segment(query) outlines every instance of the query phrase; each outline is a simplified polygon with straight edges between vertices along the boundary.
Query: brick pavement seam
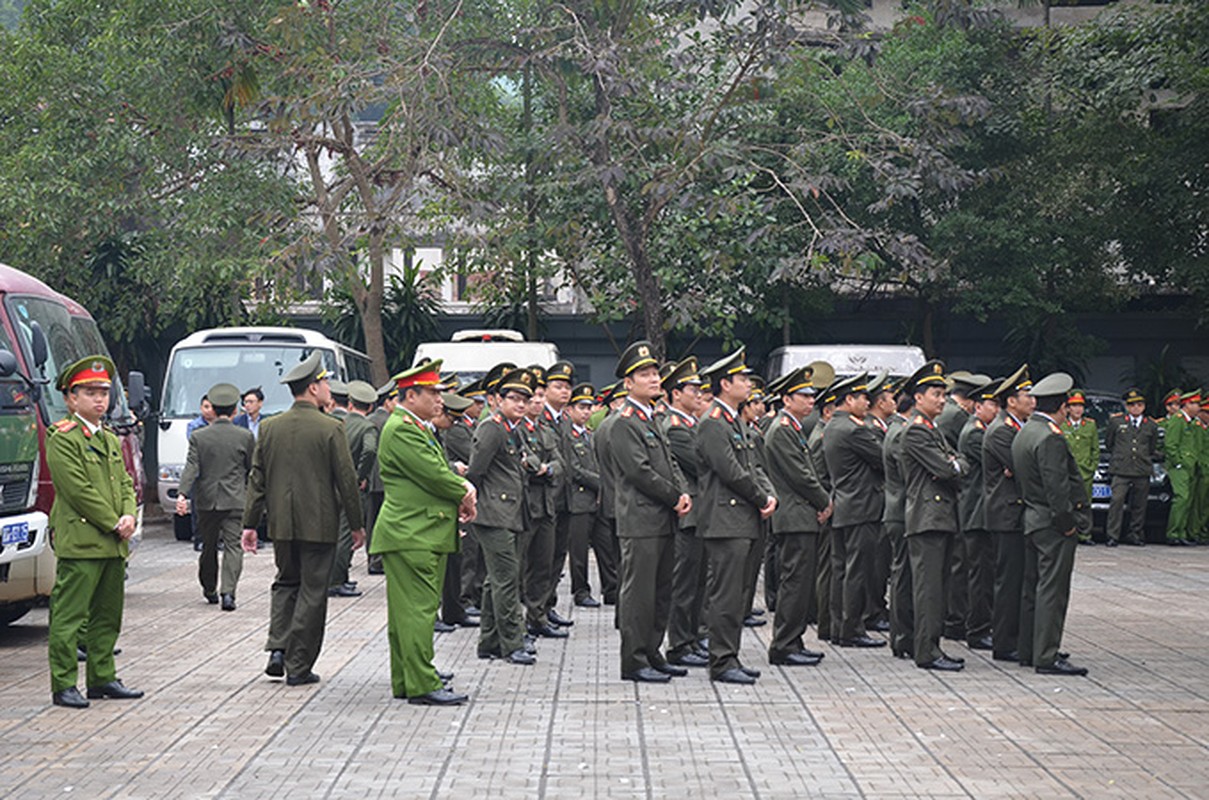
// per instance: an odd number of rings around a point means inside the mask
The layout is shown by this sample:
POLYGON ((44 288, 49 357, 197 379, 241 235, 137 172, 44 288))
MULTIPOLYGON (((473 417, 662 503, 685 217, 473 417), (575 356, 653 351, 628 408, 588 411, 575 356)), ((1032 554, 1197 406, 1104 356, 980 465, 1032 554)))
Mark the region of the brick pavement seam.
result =
POLYGON ((636 710, 636 727, 639 740, 639 748, 642 766, 644 791, 647 800, 653 800, 652 782, 649 757, 645 731, 645 724, 643 712, 643 704, 640 696, 639 683, 635 681, 633 686, 636 710))
POLYGON ((549 766, 552 753, 552 747, 561 691, 569 646, 570 638, 559 640, 562 644, 554 690, 550 698, 551 702, 549 722, 547 728, 544 756, 539 779, 538 794, 539 800, 545 800, 549 776, 549 766))
POLYGON ((732 717, 727 711, 726 703, 722 696, 717 681, 710 680, 710 683, 723 718, 726 723, 728 732, 747 781, 752 793, 753 800, 759 800, 760 793, 749 763, 739 742, 738 736, 735 730, 732 717))

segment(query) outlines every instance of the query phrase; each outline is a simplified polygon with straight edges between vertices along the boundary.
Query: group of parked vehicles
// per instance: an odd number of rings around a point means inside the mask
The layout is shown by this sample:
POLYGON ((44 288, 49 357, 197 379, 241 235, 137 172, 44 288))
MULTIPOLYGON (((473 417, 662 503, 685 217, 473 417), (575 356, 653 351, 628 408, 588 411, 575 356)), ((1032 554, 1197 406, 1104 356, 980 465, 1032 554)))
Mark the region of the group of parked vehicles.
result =
MULTIPOLYGON (((95 321, 85 308, 25 272, 0 264, 0 625, 8 625, 48 598, 56 575, 47 521, 54 494, 44 455, 47 427, 69 413, 64 398, 53 386, 61 367, 91 353, 109 354, 95 321)), ((178 342, 170 353, 159 409, 150 410, 143 374, 131 371, 125 382, 116 376, 107 423, 121 441, 127 469, 133 477, 139 504, 137 541, 141 539, 145 485, 142 452, 144 422, 157 424, 157 497, 162 510, 176 521, 176 537, 187 540, 191 533, 188 519, 174 515, 177 490, 187 451, 186 427, 199 413, 201 398, 214 383, 230 382, 244 390, 260 386, 265 396, 262 414, 267 417, 287 409, 292 400, 277 378, 318 349, 331 373, 343 380, 370 379, 370 362, 365 355, 312 330, 281 327, 234 327, 199 331, 178 342)), ((549 366, 560 358, 553 343, 527 341, 515 331, 471 330, 458 332, 449 342, 424 343, 414 358, 443 358, 444 368, 472 381, 501 361, 549 366)), ((906 346, 821 345, 781 347, 770 353, 766 369, 771 378, 820 358, 833 364, 840 375, 885 369, 894 375, 908 375, 925 362, 922 350, 906 346)), ((1155 465, 1146 527, 1161 537, 1171 499, 1171 487, 1161 465, 1155 465)), ((1114 394, 1088 393, 1088 411, 1103 432, 1109 415, 1124 409, 1114 394)), ((1110 493, 1106 456, 1095 476, 1093 505, 1101 531, 1110 493)))

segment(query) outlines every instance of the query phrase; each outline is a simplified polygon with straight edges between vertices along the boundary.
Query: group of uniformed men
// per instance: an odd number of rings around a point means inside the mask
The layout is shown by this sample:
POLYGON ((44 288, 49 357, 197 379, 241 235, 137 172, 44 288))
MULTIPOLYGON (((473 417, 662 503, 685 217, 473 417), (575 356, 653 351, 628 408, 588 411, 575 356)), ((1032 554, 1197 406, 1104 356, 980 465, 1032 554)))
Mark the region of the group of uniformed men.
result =
MULTIPOLYGON (((765 623, 753 602, 759 571, 765 568, 766 604, 776 613, 768 656, 772 665, 814 666, 825 657, 803 643, 811 623, 821 639, 843 647, 885 646, 926 669, 960 671, 965 661, 940 649, 944 637, 1047 674, 1086 675, 1060 651, 1076 542, 1091 529, 1088 459, 1083 398, 1063 372, 1032 383, 1025 365, 1006 379, 951 371, 933 359, 909 377, 839 376, 823 361, 799 368, 766 385, 746 367, 743 348, 701 370, 695 357, 661 365, 648 341, 625 349, 610 387, 576 383, 568 361, 545 368, 501 364, 466 386, 431 362, 400 373, 379 390, 361 382, 333 385, 317 353, 282 377, 296 398, 291 410, 262 422, 256 438, 226 430, 239 390, 221 383, 209 392, 220 411, 215 432, 192 440, 182 495, 228 499, 246 493, 241 502, 203 502, 203 536, 231 543, 241 526, 243 550, 254 553, 263 517, 271 519, 276 565, 266 672, 293 685, 315 683, 328 597, 358 594, 348 572, 352 552, 369 538, 369 572, 387 575, 392 685, 394 696, 437 706, 466 702, 433 665, 432 631, 479 626, 478 657, 533 665, 537 638, 565 638, 573 623, 556 611, 557 587, 569 553, 573 603, 599 608, 590 590, 588 552, 594 550, 604 605, 615 605, 622 679, 662 683, 702 666, 719 682, 752 684, 761 673, 739 660, 741 630, 765 623)), ((65 421, 51 438, 60 567, 50 641, 55 703, 87 705, 67 679, 66 648, 86 630, 90 641, 89 696, 133 697, 112 674, 113 620, 71 610, 78 587, 110 586, 112 579, 72 577, 72 519, 81 516, 119 557, 126 499, 121 492, 93 522, 70 487, 75 471, 58 454, 77 431, 91 432, 84 403, 79 418, 65 421)), ((1109 421, 1114 488, 1109 542, 1135 540, 1156 438, 1133 389, 1125 398, 1129 414, 1109 421), (1129 535, 1122 537, 1119 500, 1133 508, 1129 535)), ((1167 458, 1177 496, 1170 535, 1177 540, 1205 527, 1208 443, 1195 392, 1166 420, 1167 458)), ((94 359, 59 380, 65 394, 106 388, 113 367, 94 359)), ((223 563, 222 608, 232 611, 238 566, 223 563)), ((215 593, 216 567, 200 572, 207 600, 215 593)))

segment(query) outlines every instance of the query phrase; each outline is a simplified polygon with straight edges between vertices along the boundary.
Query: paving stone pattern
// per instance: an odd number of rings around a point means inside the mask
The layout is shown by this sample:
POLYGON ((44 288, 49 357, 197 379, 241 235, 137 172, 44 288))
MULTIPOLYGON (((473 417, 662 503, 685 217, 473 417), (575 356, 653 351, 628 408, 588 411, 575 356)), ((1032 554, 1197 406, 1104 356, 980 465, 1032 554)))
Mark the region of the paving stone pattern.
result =
POLYGON ((141 702, 97 701, 84 712, 51 706, 46 658, 46 610, 36 610, 0 635, 0 798, 495 798, 1110 797, 1209 797, 1209 647, 1204 628, 1209 599, 1209 549, 1080 547, 1065 646, 1092 674, 1084 679, 1041 676, 946 641, 947 650, 968 660, 964 673, 926 672, 881 650, 849 650, 817 645, 828 653, 820 668, 770 668, 765 656, 771 625, 744 633, 742 659, 765 673, 754 688, 711 683, 702 669, 662 686, 621 682, 612 609, 560 609, 576 621, 570 640, 540 642, 537 666, 519 667, 475 658, 475 629, 436 636, 437 666, 457 673, 453 686, 473 699, 458 709, 411 706, 390 696, 384 578, 365 575, 364 554, 355 554, 354 576, 366 593, 357 599, 332 598, 318 685, 292 688, 262 675, 273 557, 268 549, 247 559, 234 614, 205 604, 197 587, 195 553, 155 523, 130 565, 119 677, 149 694, 141 702))

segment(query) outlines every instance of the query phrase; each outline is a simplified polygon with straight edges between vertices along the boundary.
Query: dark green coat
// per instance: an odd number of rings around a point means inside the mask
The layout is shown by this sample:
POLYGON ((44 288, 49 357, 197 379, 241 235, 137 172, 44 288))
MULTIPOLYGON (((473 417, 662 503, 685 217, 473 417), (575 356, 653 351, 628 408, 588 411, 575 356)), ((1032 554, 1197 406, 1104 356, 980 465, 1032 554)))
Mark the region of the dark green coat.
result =
POLYGON ((378 437, 379 433, 375 425, 365 416, 353 412, 349 412, 340 416, 343 422, 346 436, 359 484, 363 483, 368 487, 373 477, 374 468, 377 462, 378 437))
POLYGON ((245 504, 248 476, 251 469, 257 439, 247 429, 234 425, 229 419, 220 417, 210 424, 197 430, 189 439, 188 453, 178 490, 180 495, 191 499, 194 509, 205 511, 225 511, 242 510, 245 504))
POLYGON ((820 530, 817 514, 830 503, 829 495, 816 473, 809 449, 806 435, 798 421, 783 409, 773 420, 765 435, 765 451, 768 473, 778 500, 778 505, 772 517, 772 529, 774 533, 790 533, 815 532, 820 530))
POLYGON ((272 538, 276 541, 295 541, 336 544, 339 530, 339 514, 342 508, 351 530, 363 529, 364 522, 356 474, 341 422, 308 403, 296 400, 290 409, 261 423, 250 475, 242 527, 254 530, 267 512, 272 522, 272 538))
POLYGON ((835 506, 831 522, 836 527, 847 527, 868 522, 880 522, 884 508, 882 440, 872 425, 856 418, 845 411, 836 411, 832 419, 827 425, 823 443, 835 506))
POLYGON ((883 522, 892 523, 905 523, 905 485, 902 464, 902 437, 911 422, 905 416, 895 413, 888 422, 888 427, 882 445, 885 505, 882 518, 883 522))
POLYGON ((696 437, 698 420, 694 417, 682 413, 674 409, 670 409, 660 420, 667 437, 672 454, 684 478, 688 493, 695 504, 688 514, 679 519, 680 528, 696 528, 700 512, 697 504, 698 492, 698 479, 700 469, 696 437))
POLYGON ((830 476, 827 466, 824 450, 824 434, 829 422, 816 418, 813 428, 807 428, 804 420, 803 432, 807 434, 807 441, 815 472, 823 486, 830 494, 832 487, 830 476))
POLYGON ((1143 416, 1140 425, 1135 428, 1129 416, 1124 414, 1113 414, 1105 426, 1105 448, 1109 454, 1109 473, 1115 476, 1132 477, 1149 477, 1153 471, 1153 464, 1162 460, 1162 444, 1159 426, 1153 419, 1143 416))
POLYGON ((618 478, 612 456, 611 439, 611 432, 616 423, 617 413, 610 411, 601 421, 593 433, 593 444, 600 473, 601 490, 600 503, 600 512, 605 519, 616 520, 616 489, 618 478))
POLYGON ((1020 423, 1013 417, 1005 412, 993 421, 985 433, 983 439, 982 467, 984 486, 984 522, 987 530, 998 532, 1023 531, 1023 503, 1015 470, 1012 452, 1012 444, 1020 429, 1020 423))
POLYGON ((951 396, 946 401, 941 413, 933 423, 940 429, 952 449, 956 450, 958 446, 960 433, 970 415, 951 396))
POLYGON ((675 514, 673 510, 685 490, 684 480, 673 458, 666 438, 653 418, 631 401, 627 400, 609 431, 609 450, 617 483, 615 487, 615 502, 618 536, 634 538, 669 536, 674 532, 675 514))
POLYGON ((593 441, 594 434, 585 429, 578 431, 568 424, 564 450, 568 459, 567 499, 566 504, 567 510, 573 514, 593 513, 597 510, 600 494, 601 478, 593 441))
POLYGON ((1074 529, 1080 533, 1089 531, 1091 526, 1091 509, 1081 474, 1059 426, 1041 413, 1035 412, 1012 442, 1012 454, 1024 504, 1024 532, 1028 534, 1047 529, 1061 533, 1074 529))
POLYGON ((473 437, 473 446, 466 476, 476 487, 478 493, 476 524, 486 527, 501 528, 519 532, 525 529, 525 476, 521 462, 519 433, 508 429, 507 422, 498 411, 476 425, 473 437))
POLYGON ((444 431, 441 439, 447 458, 451 465, 457 461, 468 466, 473 448, 473 433, 474 425, 473 421, 463 418, 455 418, 450 428, 444 431))
POLYGON ((556 430, 537 421, 523 418, 518 427, 523 443, 522 462, 527 474, 526 494, 530 518, 550 518, 555 516, 560 504, 559 495, 565 492, 564 477, 564 466, 560 444, 556 430), (546 465, 546 472, 538 476, 542 466, 546 465))
POLYGON ((93 559, 128 557, 128 545, 115 531, 120 517, 137 513, 133 482, 124 465, 120 443, 116 436, 103 428, 92 435, 79 420, 72 418, 58 423, 47 430, 46 457, 55 491, 55 497, 49 518, 56 555, 60 558, 93 559))
POLYGON ((905 532, 907 536, 932 531, 957 533, 959 529, 957 501, 961 477, 970 467, 954 450, 938 427, 923 414, 917 414, 903 435, 902 445, 905 486, 905 532))
POLYGON ((974 415, 970 415, 959 437, 957 452, 965 458, 971 468, 962 476, 959 503, 959 513, 962 531, 979 531, 986 530, 985 517, 984 479, 982 466, 983 444, 986 428, 985 424, 974 415))
POLYGON ((557 449, 560 469, 549 477, 549 484, 555 501, 555 513, 561 514, 568 510, 569 495, 568 491, 569 471, 568 467, 569 455, 567 451, 567 436, 571 425, 565 409, 556 416, 549 405, 544 405, 537 423, 549 434, 549 440, 557 449))
MULTIPOLYGON (((379 406, 366 417, 374 426, 380 439, 381 434, 386 422, 390 418, 390 413, 384 407, 379 406)), ((379 467, 376 457, 372 469, 368 488, 370 492, 382 493, 384 489, 380 475, 379 467)))
POLYGON ((698 518, 698 531, 703 538, 759 538, 761 520, 759 512, 774 493, 771 484, 760 465, 756 445, 746 423, 715 399, 697 427, 697 449, 700 469, 698 494, 701 512, 698 518))

